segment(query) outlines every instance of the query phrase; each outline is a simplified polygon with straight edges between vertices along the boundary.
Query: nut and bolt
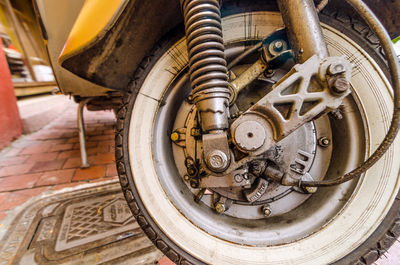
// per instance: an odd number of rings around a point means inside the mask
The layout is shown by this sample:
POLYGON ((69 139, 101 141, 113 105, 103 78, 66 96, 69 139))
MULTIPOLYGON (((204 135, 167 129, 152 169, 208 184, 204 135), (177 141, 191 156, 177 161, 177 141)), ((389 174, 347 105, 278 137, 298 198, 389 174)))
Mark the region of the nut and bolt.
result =
POLYGON ((190 178, 189 175, 185 174, 184 176, 184 180, 187 181, 189 181, 190 178))
POLYGON ((194 189, 195 189, 199 187, 199 183, 195 180, 194 179, 190 180, 190 186, 194 189))
POLYGON ((180 137, 179 133, 175 132, 174 132, 170 135, 170 139, 174 142, 178 141, 180 138, 180 137))
POLYGON ((226 154, 220 150, 214 150, 208 154, 207 159, 206 161, 208 166, 211 170, 218 171, 223 171, 228 165, 228 159, 226 154))
POLYGON ((338 94, 342 94, 346 92, 350 87, 350 83, 344 78, 342 77, 340 77, 335 79, 331 87, 332 91, 338 94))
POLYGON ((325 148, 329 146, 331 142, 329 138, 325 137, 321 137, 320 139, 319 137, 318 144, 318 145, 325 148))
POLYGON ((343 64, 339 63, 334 63, 330 65, 328 69, 328 73, 331 75, 337 75, 345 72, 346 70, 343 64))
POLYGON ((336 109, 330 112, 331 115, 334 119, 339 120, 343 119, 343 116, 340 110, 341 109, 336 109))
POLYGON ((234 180, 238 183, 241 183, 243 180, 243 176, 239 174, 237 174, 234 176, 234 180))
POLYGON ((279 40, 277 41, 273 44, 273 47, 274 51, 278 51, 276 52, 282 51, 284 45, 282 41, 279 40))
POLYGON ((225 212, 226 209, 224 204, 220 202, 217 202, 215 205, 215 209, 217 213, 221 214, 225 212))
POLYGON ((270 216, 272 212, 270 206, 268 205, 264 205, 261 210, 262 210, 262 212, 265 217, 269 217, 270 216))

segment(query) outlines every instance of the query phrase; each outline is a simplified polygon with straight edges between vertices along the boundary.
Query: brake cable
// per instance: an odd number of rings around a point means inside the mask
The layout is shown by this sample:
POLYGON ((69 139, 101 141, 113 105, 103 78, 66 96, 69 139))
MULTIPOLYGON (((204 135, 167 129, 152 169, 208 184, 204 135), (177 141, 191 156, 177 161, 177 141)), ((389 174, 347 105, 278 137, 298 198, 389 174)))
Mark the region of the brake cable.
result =
POLYGON ((346 0, 347 3, 351 5, 354 9, 365 21, 373 32, 377 35, 387 59, 390 71, 394 97, 394 104, 393 115, 390 127, 385 137, 379 146, 372 155, 357 168, 344 175, 331 180, 313 181, 298 181, 298 186, 303 187, 320 187, 337 185, 348 181, 360 176, 363 173, 375 164, 384 154, 389 148, 394 141, 400 126, 400 72, 399 63, 391 42, 391 40, 383 26, 366 4, 359 0, 346 0))

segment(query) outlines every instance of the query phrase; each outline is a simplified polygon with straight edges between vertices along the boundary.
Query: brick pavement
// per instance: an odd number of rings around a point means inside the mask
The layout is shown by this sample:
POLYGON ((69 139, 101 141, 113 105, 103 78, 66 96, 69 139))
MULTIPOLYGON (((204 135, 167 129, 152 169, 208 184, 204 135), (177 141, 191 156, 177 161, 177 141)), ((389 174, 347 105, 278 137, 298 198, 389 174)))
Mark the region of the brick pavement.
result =
POLYGON ((76 118, 77 114, 77 104, 71 102, 67 110, 49 124, 35 133, 23 136, 19 139, 13 142, 11 146, 0 152, 0 222, 6 215, 7 211, 25 202, 30 198, 50 190, 57 190, 82 184, 116 178, 117 174, 114 162, 114 131, 115 117, 113 113, 109 111, 90 112, 85 110, 84 114, 87 137, 87 146, 88 160, 91 166, 87 169, 80 169, 81 159, 76 118))

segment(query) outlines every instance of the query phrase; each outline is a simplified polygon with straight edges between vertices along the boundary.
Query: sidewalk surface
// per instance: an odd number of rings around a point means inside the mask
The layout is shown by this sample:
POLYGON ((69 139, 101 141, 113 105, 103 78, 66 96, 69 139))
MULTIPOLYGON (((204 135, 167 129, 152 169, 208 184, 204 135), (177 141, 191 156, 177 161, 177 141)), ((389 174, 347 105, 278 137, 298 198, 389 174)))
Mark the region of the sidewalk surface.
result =
POLYGON ((87 150, 90 169, 80 169, 81 163, 77 124, 77 105, 71 101, 65 111, 45 127, 32 134, 23 136, 9 147, 0 152, 0 221, 6 216, 7 211, 25 202, 30 198, 50 190, 56 190, 77 185, 116 178, 117 174, 114 162, 114 132, 115 116, 113 112, 107 111, 101 111, 93 112, 85 110, 84 114, 87 139, 87 150))

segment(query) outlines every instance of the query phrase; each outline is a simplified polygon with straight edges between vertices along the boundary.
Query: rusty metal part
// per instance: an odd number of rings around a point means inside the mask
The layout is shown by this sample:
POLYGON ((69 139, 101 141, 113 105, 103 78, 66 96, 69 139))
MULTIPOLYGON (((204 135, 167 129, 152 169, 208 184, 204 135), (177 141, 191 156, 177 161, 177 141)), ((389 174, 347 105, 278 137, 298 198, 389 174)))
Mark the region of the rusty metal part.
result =
POLYGON ((201 125, 204 132, 208 132, 212 130, 222 130, 228 128, 228 122, 229 112, 228 108, 229 104, 230 92, 228 88, 228 80, 222 32, 220 8, 218 0, 181 0, 181 6, 183 12, 189 59, 190 80, 193 91, 193 99, 201 118, 201 125))
POLYGON ((247 190, 244 191, 244 194, 247 200, 251 203, 255 202, 255 201, 259 200, 266 191, 268 186, 268 181, 264 179, 260 178, 258 178, 255 184, 251 189, 247 190))
POLYGON ((234 91, 234 93, 238 94, 241 90, 258 77, 268 68, 267 63, 263 61, 265 60, 259 59, 253 64, 243 73, 239 76, 233 81, 230 84, 234 91))
POLYGON ((254 151, 262 147, 265 141, 266 137, 266 133, 263 126, 259 122, 255 121, 245 121, 238 126, 235 131, 235 141, 240 149, 246 152, 250 151, 254 151))
POLYGON ((317 181, 301 181, 296 184, 305 187, 317 187, 337 185, 348 181, 359 176, 375 164, 386 152, 394 141, 399 130, 400 126, 400 66, 390 38, 381 23, 364 2, 360 0, 346 0, 365 21, 378 38, 388 61, 388 65, 390 70, 391 78, 394 94, 394 107, 392 119, 390 127, 385 137, 379 146, 371 156, 358 167, 346 174, 331 180, 317 181))
POLYGON ((296 61, 299 63, 303 63, 316 54, 321 59, 328 57, 328 51, 323 36, 316 10, 312 0, 277 0, 282 15, 283 21, 286 26, 290 44, 295 54, 296 61))
POLYGON ((85 129, 84 120, 83 114, 84 108, 92 99, 93 98, 88 98, 79 102, 77 116, 78 128, 81 157, 81 168, 86 168, 90 167, 88 160, 86 149, 85 129))
POLYGON ((227 135, 226 131, 222 131, 218 132, 214 132, 209 134, 204 134, 202 138, 203 140, 203 155, 207 166, 211 171, 216 172, 221 172, 225 170, 229 166, 230 162, 230 152, 227 139, 227 135))
POLYGON ((247 186, 251 185, 254 181, 256 177, 249 177, 247 168, 241 168, 243 169, 238 169, 222 177, 220 176, 209 175, 205 177, 201 178, 199 186, 201 187, 199 188, 213 188, 234 187, 238 187, 247 186))
POLYGON ((317 56, 314 56, 302 64, 295 65, 289 73, 273 86, 273 90, 260 100, 237 119, 231 126, 231 133, 238 148, 255 156, 267 151, 273 144, 284 138, 305 123, 326 112, 337 108, 341 105, 342 101, 350 92, 350 89, 340 94, 332 93, 328 86, 328 78, 331 76, 327 73, 330 65, 340 63, 346 69, 339 75, 349 81, 351 77, 351 64, 345 59, 341 57, 329 57, 321 61, 317 56), (258 147, 255 151, 242 148, 243 143, 237 141, 236 135, 241 133, 240 130, 243 124, 251 121, 258 124, 263 128, 265 137, 262 148, 258 147))
POLYGON ((329 0, 321 0, 317 6, 316 5, 316 10, 318 13, 322 11, 326 6, 329 2, 329 0))
POLYGON ((318 139, 318 145, 322 147, 327 147, 329 146, 331 141, 326 137, 322 137, 318 139))
POLYGON ((262 212, 265 217, 269 217, 272 213, 272 212, 271 208, 269 204, 265 204, 267 205, 264 205, 261 209, 262 212))

